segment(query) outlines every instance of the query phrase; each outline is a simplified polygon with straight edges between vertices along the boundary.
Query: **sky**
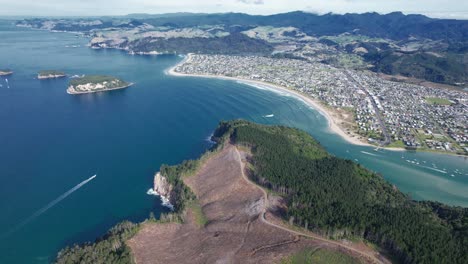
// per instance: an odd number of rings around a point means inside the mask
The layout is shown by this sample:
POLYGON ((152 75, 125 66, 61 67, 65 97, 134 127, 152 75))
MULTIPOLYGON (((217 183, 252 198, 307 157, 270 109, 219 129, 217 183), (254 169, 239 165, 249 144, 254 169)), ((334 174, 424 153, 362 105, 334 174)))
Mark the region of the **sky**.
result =
POLYGON ((401 11, 406 14, 416 13, 438 18, 447 18, 468 19, 468 1, 464 0, 168 0, 48 0, 0 0, 0 16, 85 16, 108 15, 123 15, 131 13, 147 13, 154 14, 178 12, 201 12, 205 13, 236 12, 265 15, 299 10, 322 14, 331 12, 336 14, 370 12, 387 13, 395 11, 401 11))

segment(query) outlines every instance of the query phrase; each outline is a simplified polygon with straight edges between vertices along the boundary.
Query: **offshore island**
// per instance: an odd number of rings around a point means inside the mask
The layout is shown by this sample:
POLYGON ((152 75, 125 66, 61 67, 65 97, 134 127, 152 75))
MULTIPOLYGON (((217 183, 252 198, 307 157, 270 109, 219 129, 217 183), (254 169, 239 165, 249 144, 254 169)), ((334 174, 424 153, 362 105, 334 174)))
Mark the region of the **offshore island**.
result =
POLYGON ((127 88, 133 85, 133 83, 130 83, 113 76, 101 75, 90 75, 86 76, 77 78, 71 80, 67 90, 67 94, 80 94, 100 92, 127 88))
POLYGON ((304 131, 282 126, 265 126, 241 120, 220 122, 212 137, 218 144, 196 160, 185 161, 175 166, 162 165, 154 180, 154 190, 169 200, 173 207, 171 212, 162 214, 158 220, 152 215, 144 222, 137 224, 126 221, 115 226, 102 238, 95 242, 65 248, 58 255, 56 263, 353 263, 464 263, 468 257, 466 247, 468 209, 427 201, 415 201, 377 174, 352 161, 332 156, 314 139, 304 131))
POLYGON ((40 80, 47 79, 51 79, 67 77, 65 73, 61 71, 51 70, 43 70, 39 72, 37 78, 40 80))
POLYGON ((13 71, 9 69, 0 69, 0 76, 8 76, 14 73, 13 72, 13 71))

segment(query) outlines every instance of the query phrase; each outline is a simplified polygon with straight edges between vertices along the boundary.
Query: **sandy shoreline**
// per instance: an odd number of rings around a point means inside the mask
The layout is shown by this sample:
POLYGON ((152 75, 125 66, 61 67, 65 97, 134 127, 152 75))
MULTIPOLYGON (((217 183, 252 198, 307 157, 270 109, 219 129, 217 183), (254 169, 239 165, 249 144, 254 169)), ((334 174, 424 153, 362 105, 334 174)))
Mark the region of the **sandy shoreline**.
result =
MULTIPOLYGON (((408 151, 404 148, 386 147, 379 147, 354 137, 347 133, 338 125, 341 119, 334 117, 326 107, 322 105, 319 101, 301 93, 288 88, 273 84, 260 81, 217 75, 186 74, 175 72, 175 68, 191 60, 191 54, 188 54, 181 62, 165 71, 166 74, 174 76, 185 77, 212 78, 234 81, 248 85, 249 85, 255 88, 261 88, 276 92, 285 93, 296 98, 297 99, 302 101, 316 110, 327 119, 329 131, 338 135, 348 142, 355 145, 372 147, 384 149, 390 151, 399 151, 397 152, 408 151)), ((467 157, 459 154, 444 152, 427 152, 437 154, 458 156, 463 157, 467 157)), ((424 152, 424 151, 418 150, 424 152)))
MULTIPOLYGON (((337 134, 344 139, 350 143, 355 145, 368 146, 375 146, 368 143, 362 141, 354 137, 352 137, 340 128, 337 124, 339 121, 331 115, 325 107, 319 102, 299 92, 280 86, 273 84, 260 81, 217 75, 210 75, 188 74, 181 73, 175 72, 175 68, 191 60, 191 54, 188 54, 180 63, 166 70, 166 74, 175 76, 186 77, 214 78, 234 81, 249 85, 257 88, 260 86, 271 91, 276 92, 285 93, 298 99, 302 101, 307 105, 313 108, 326 118, 328 122, 328 127, 331 132, 337 134)), ((391 150, 401 150, 399 149, 388 149, 391 150)))

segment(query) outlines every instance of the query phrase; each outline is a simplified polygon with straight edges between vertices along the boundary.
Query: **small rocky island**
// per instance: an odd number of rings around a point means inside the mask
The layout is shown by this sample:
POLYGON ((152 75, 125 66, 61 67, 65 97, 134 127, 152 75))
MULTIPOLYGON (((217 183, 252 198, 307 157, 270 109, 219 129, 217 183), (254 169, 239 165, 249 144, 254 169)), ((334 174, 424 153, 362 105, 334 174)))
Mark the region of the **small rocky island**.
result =
POLYGON ((9 69, 0 69, 0 76, 7 76, 13 74, 13 71, 9 69))
POLYGON ((132 83, 126 82, 118 78, 112 76, 100 75, 90 75, 85 77, 76 78, 71 80, 67 90, 67 94, 77 94, 92 93, 113 90, 127 88, 134 84, 132 83))
POLYGON ((65 77, 67 75, 63 72, 54 70, 43 70, 38 73, 38 79, 42 80, 45 79, 52 79, 65 77))

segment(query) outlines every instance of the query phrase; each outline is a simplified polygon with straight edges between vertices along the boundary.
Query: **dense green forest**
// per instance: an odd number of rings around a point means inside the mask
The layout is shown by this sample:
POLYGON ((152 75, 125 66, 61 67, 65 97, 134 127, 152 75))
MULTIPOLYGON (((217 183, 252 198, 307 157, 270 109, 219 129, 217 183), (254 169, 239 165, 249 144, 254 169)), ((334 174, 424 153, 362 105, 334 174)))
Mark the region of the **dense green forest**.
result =
MULTIPOLYGON (((406 15, 400 12, 395 12, 383 15, 376 13, 351 14, 351 13, 341 15, 331 13, 320 15, 307 12, 298 11, 265 16, 236 13, 218 13, 214 14, 190 13, 159 14, 155 15, 135 14, 124 17, 94 17, 89 19, 100 19, 101 23, 92 25, 85 23, 69 23, 71 19, 55 19, 56 24, 52 30, 79 31, 88 31, 93 29, 112 28, 132 28, 146 23, 155 26, 166 26, 180 28, 204 25, 224 25, 228 27, 239 28, 262 26, 273 26, 278 27, 293 26, 310 35, 319 36, 336 35, 355 30, 359 30, 364 35, 398 40, 413 37, 429 38, 435 40, 445 39, 443 40, 466 41, 468 34, 468 24, 465 20, 443 19, 436 19, 414 14, 406 15)), ((38 28, 44 26, 44 19, 33 18, 20 21, 16 24, 25 22, 38 28)))
POLYGON ((468 69, 465 62, 468 57, 466 54, 459 54, 451 52, 438 56, 428 53, 419 51, 406 54, 390 50, 384 51, 379 51, 374 48, 371 48, 369 53, 364 55, 363 58, 370 63, 373 64, 372 70, 391 75, 402 75, 408 77, 412 77, 420 79, 424 79, 432 82, 452 84, 459 83, 464 83, 468 82, 468 69))
MULTIPOLYGON (((437 19, 415 14, 406 15, 400 12, 385 14, 372 13, 354 14, 328 14, 320 15, 299 11, 265 16, 236 13, 204 14, 178 13, 153 15, 145 14, 135 14, 123 17, 101 17, 82 19, 26 19, 17 21, 17 25, 26 25, 35 28, 49 28, 51 20, 53 24, 52 30, 82 32, 91 35, 100 30, 131 30, 143 25, 151 25, 162 31, 170 29, 218 27, 230 35, 211 38, 197 37, 158 38, 154 37, 128 38, 115 47, 136 52, 188 53, 271 56, 276 44, 247 36, 241 32, 261 26, 282 27, 294 27, 308 35, 320 38, 319 43, 334 47, 340 52, 346 52, 353 56, 358 55, 366 64, 358 64, 359 68, 368 68, 374 71, 392 75, 399 75, 463 87, 468 81, 467 53, 468 25, 467 20, 437 19), (343 34, 350 36, 357 35, 356 40, 348 43, 343 47, 332 39, 343 34), (354 52, 359 46, 367 51, 359 55, 354 52), (82 23, 92 19, 101 23, 82 23)), ((277 53, 273 55, 297 59, 305 59, 289 51, 277 53)), ((323 62, 338 67, 344 67, 337 58, 326 58, 323 62)), ((96 42, 90 46, 98 49, 102 43, 96 42)), ((287 33, 283 36, 295 36, 296 32, 287 33)), ((107 45, 113 47, 112 40, 107 45)))
POLYGON ((291 220, 296 224, 332 238, 361 237, 373 242, 388 250, 403 263, 466 263, 468 256, 468 208, 452 207, 438 203, 413 201, 378 175, 349 160, 340 159, 330 155, 311 137, 304 132, 290 128, 278 126, 264 126, 242 121, 222 122, 215 135, 229 134, 234 143, 252 148, 254 169, 252 176, 256 182, 281 194, 287 199, 288 209, 284 214, 285 219, 291 220))
POLYGON ((75 245, 72 247, 67 247, 59 252, 56 261, 57 264, 85 263, 100 264, 105 264, 109 263, 122 264, 133 263, 133 261, 130 248, 124 243, 139 231, 139 225, 126 221, 113 227, 106 235, 92 243, 86 243, 82 245, 75 245))
POLYGON ((236 55, 241 54, 246 55, 250 54, 261 55, 269 54, 273 51, 273 47, 265 41, 251 38, 241 33, 233 33, 225 37, 207 38, 182 38, 160 39, 160 40, 148 38, 141 39, 128 43, 121 43, 122 47, 129 45, 134 50, 146 52, 157 50, 161 52, 174 53, 192 53, 215 54, 225 54, 236 55))
MULTIPOLYGON (((320 234, 333 238, 363 238, 375 243, 388 250, 403 263, 465 263, 468 258, 468 208, 454 207, 434 202, 417 202, 412 200, 378 175, 349 160, 340 159, 330 155, 320 144, 304 131, 281 126, 264 126, 240 120, 221 123, 214 133, 214 138, 219 144, 197 160, 185 161, 175 166, 161 165, 161 172, 173 186, 176 197, 174 214, 160 216, 163 221, 177 221, 189 202, 196 197, 181 179, 195 173, 203 161, 222 147, 225 139, 230 139, 233 143, 251 148, 253 155, 252 161, 253 167, 251 177, 258 183, 285 197, 289 209, 282 214, 284 218, 320 234)), ((124 243, 138 231, 139 225, 124 221, 110 230, 106 235, 95 242, 66 248, 59 253, 56 263, 132 263, 130 250, 124 243)))
POLYGON ((179 15, 175 14, 168 16, 154 16, 138 17, 140 21, 156 26, 189 27, 204 25, 251 26, 273 26, 277 27, 292 26, 300 29, 307 34, 317 36, 335 35, 359 29, 361 34, 376 37, 395 39, 405 39, 412 36, 434 39, 466 40, 468 33, 468 23, 463 20, 441 19, 435 19, 420 15, 405 15, 400 12, 395 12, 382 15, 377 13, 349 14, 340 15, 330 13, 321 15, 305 12, 297 11, 287 13, 264 16, 235 13, 209 14, 190 14, 184 13, 179 15))

